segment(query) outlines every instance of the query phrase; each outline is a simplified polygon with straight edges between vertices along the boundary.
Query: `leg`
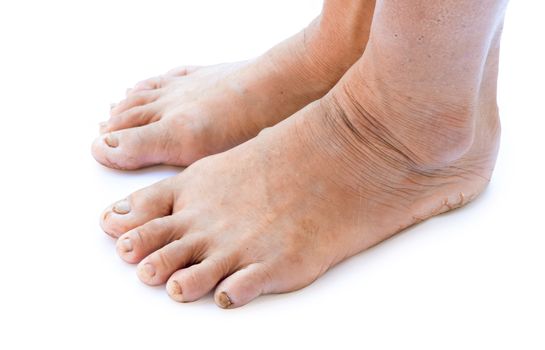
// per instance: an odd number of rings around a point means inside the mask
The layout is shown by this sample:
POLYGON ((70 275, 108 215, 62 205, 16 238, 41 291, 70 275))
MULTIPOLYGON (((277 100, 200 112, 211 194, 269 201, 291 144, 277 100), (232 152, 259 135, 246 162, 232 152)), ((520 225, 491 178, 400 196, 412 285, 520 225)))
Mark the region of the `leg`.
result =
POLYGON ((329 0, 325 4, 323 13, 303 31, 272 49, 259 58, 245 62, 207 67, 185 67, 174 70, 162 76, 143 81, 128 93, 127 97, 111 110, 111 118, 101 126, 102 136, 96 139, 93 145, 93 155, 102 164, 112 167, 130 169, 161 163, 185 166, 204 156, 220 152, 239 144, 254 136, 262 129, 275 124, 311 102, 323 96, 361 55, 367 42, 374 4, 374 0, 357 1, 329 0))
POLYGON ((495 99, 499 35, 504 1, 485 1, 487 11, 483 11, 483 2, 459 1, 381 0, 377 5, 368 51, 327 95, 275 126, 264 130, 255 138, 229 151, 200 160, 179 175, 130 195, 121 215, 111 208, 106 210, 102 224, 105 231, 119 238, 117 251, 125 261, 139 263, 138 274, 143 283, 155 285, 167 282, 168 293, 177 301, 194 300, 216 287, 215 300, 222 307, 240 307, 262 293, 288 292, 306 286, 338 262, 380 242, 407 227, 430 217, 462 206, 477 196, 488 183, 492 173, 499 141, 499 123, 495 99))

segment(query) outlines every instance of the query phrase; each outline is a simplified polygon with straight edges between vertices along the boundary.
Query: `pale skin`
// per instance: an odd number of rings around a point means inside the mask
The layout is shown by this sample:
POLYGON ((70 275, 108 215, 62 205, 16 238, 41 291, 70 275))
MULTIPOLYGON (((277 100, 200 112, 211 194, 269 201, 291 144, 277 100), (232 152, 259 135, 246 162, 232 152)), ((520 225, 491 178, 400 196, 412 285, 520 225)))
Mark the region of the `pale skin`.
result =
MULTIPOLYGON (((254 108, 273 108, 278 116, 268 120, 267 113, 259 114, 258 123, 220 119, 221 93, 195 99, 194 111, 205 111, 205 124, 212 119, 224 129, 188 135, 194 129, 174 129, 196 144, 179 142, 173 134, 165 141, 159 129, 148 134, 145 128, 161 122, 167 115, 157 117, 159 121, 135 130, 114 120, 131 109, 131 94, 114 109, 104 135, 94 142, 94 156, 109 167, 134 168, 159 163, 191 165, 180 174, 136 192, 107 208, 100 219, 104 231, 117 238, 117 253, 127 262, 138 263, 137 276, 148 285, 166 284, 167 293, 176 301, 193 302, 213 290, 216 303, 223 308, 240 307, 262 294, 287 292, 305 287, 337 263, 380 242, 407 227, 438 214, 463 206, 481 193, 491 178, 499 145, 500 127, 496 101, 496 87, 500 35, 506 0, 454 1, 381 0, 376 2, 326 1, 320 23, 347 21, 346 25, 322 29, 338 35, 342 29, 360 57, 349 63, 339 62, 336 83, 317 84, 307 90, 295 83, 282 94, 271 93, 280 89, 272 82, 270 88, 250 84, 249 94, 254 97, 262 93, 279 97, 245 106, 244 97, 225 107, 227 116, 239 108, 250 119, 254 108), (138 148, 139 142, 159 145, 147 153, 138 148), (111 147, 104 142, 114 131, 117 146, 111 147), (351 19, 341 15, 347 9, 358 14, 351 19), (289 100, 294 99, 277 107, 267 105, 289 100), (226 131, 230 136, 209 138, 226 131), (207 148, 199 143, 220 142, 207 148), (232 150, 210 155, 238 144, 232 150), (301 109, 288 118, 291 109, 301 109), (232 127, 246 130, 224 131, 232 127), (139 133, 133 141, 129 133, 139 133)), ((136 91, 153 91, 166 101, 162 108, 173 119, 196 118, 175 103, 214 84, 231 94, 225 79, 252 79, 243 64, 226 68, 206 68, 207 74, 173 78, 172 88, 153 88, 153 79, 136 87, 136 91)), ((295 80, 312 82, 306 72, 295 80)), ((317 40, 316 49, 332 52, 317 40)), ((288 78, 272 75, 276 83, 288 78)), ((176 126, 194 122, 181 121, 176 126)))

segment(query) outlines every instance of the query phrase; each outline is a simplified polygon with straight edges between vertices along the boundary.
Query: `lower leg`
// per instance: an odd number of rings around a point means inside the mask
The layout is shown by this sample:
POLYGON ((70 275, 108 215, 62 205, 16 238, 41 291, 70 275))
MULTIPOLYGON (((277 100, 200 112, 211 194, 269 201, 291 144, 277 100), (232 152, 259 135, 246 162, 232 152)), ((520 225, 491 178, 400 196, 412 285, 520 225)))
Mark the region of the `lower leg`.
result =
POLYGON ((324 70, 332 72, 332 76, 336 77, 331 88, 340 78, 362 55, 368 42, 375 5, 375 0, 325 0, 321 15, 304 31, 306 55, 310 58, 311 66, 322 66, 324 70))

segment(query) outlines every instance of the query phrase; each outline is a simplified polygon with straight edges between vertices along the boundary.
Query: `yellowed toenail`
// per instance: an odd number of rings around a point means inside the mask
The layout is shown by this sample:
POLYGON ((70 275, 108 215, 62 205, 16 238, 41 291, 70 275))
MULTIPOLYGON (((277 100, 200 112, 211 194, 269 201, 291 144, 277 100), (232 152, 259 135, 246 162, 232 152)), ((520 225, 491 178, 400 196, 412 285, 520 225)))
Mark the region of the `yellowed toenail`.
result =
POLYGON ((150 279, 154 277, 156 272, 155 273, 155 269, 152 264, 147 263, 143 265, 142 266, 140 269, 141 273, 146 279, 150 279))
POLYGON ((121 215, 129 213, 130 211, 131 210, 129 201, 126 199, 124 199, 114 204, 113 209, 112 207, 113 212, 114 212, 121 215))
POLYGON ((218 297, 218 302, 220 307, 224 308, 228 308, 229 307, 233 304, 230 299, 226 292, 221 292, 218 297))
POLYGON ((106 144, 110 147, 114 148, 117 147, 118 147, 119 143, 117 136, 114 134, 110 133, 106 135, 105 135, 104 139, 106 144))
POLYGON ((180 300, 182 295, 182 289, 179 283, 173 280, 171 282, 170 280, 167 286, 168 293, 177 300, 180 300))
POLYGON ((126 238, 120 241, 120 246, 123 251, 127 253, 132 251, 133 250, 132 241, 128 238, 126 238))
POLYGON ((99 133, 102 134, 106 132, 107 132, 108 128, 108 123, 106 122, 102 122, 100 123, 99 124, 99 133))

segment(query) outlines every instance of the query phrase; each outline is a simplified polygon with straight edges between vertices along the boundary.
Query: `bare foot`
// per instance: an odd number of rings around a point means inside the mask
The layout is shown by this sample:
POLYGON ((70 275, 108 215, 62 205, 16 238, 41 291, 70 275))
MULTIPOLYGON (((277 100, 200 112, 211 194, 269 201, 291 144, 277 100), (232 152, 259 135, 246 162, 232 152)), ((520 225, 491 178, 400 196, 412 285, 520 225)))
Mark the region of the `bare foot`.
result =
POLYGON ((355 20, 359 25, 344 29, 335 23, 337 17, 350 24, 342 13, 320 17, 302 32, 278 45, 259 58, 244 62, 206 67, 184 67, 173 70, 163 75, 140 82, 128 92, 127 97, 112 109, 110 119, 101 124, 101 136, 94 141, 92 149, 93 157, 106 166, 123 169, 134 169, 161 163, 182 166, 186 166, 203 157, 229 149, 255 136, 263 128, 274 125, 311 102, 323 96, 361 55, 367 41, 368 29, 362 31, 361 26, 369 26, 372 13, 372 2, 355 20))
POLYGON ((430 111, 446 113, 445 118, 454 120, 459 110, 443 102, 435 104, 431 93, 428 101, 410 101, 411 91, 404 97, 381 84, 381 79, 369 79, 371 68, 363 61, 357 63, 328 95, 275 126, 264 130, 255 138, 229 151, 200 160, 178 175, 136 192, 105 210, 101 223, 104 230, 117 239, 118 254, 127 262, 138 263, 137 274, 145 284, 158 285, 166 282, 167 291, 174 300, 185 302, 196 300, 215 288, 215 301, 220 307, 229 308, 244 305, 261 294, 293 291, 309 284, 338 262, 384 240, 407 227, 433 216, 464 205, 476 197, 488 183, 494 166, 499 139, 499 123, 495 101, 495 59, 489 57, 476 107, 461 108, 476 118, 474 128, 445 128, 439 124, 423 128, 416 139, 411 125, 402 122, 390 123, 392 118, 420 118, 430 111), (401 105, 384 104, 384 96, 399 98, 405 97, 401 105), (465 133, 471 133, 469 144, 465 133))

